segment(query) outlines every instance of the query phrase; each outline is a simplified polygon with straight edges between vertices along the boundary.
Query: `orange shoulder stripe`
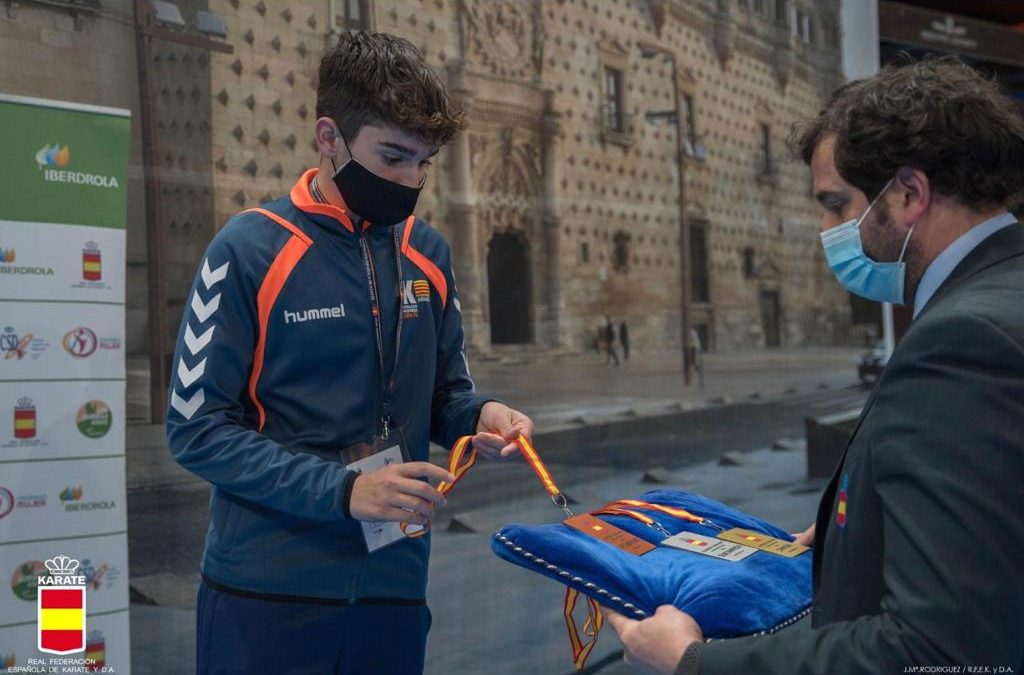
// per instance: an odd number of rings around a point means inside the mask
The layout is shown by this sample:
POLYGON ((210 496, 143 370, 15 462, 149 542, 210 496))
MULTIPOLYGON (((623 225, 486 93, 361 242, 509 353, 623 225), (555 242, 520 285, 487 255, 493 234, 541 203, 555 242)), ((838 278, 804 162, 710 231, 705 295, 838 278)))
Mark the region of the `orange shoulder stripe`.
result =
POLYGON ((401 245, 401 253, 405 256, 424 273, 434 286, 440 296, 443 309, 447 302, 447 283, 443 272, 428 258, 411 246, 410 238, 415 222, 414 214, 407 219, 401 245))
POLYGON ((310 242, 296 235, 290 238, 276 256, 260 286, 257 297, 257 304, 259 328, 259 337, 255 350, 252 370, 249 381, 248 390, 249 395, 258 412, 259 418, 259 431, 263 429, 266 417, 264 407, 257 397, 256 388, 263 368, 269 319, 271 311, 285 283, 299 261, 309 248, 310 242))
POLYGON ((415 249, 410 246, 404 252, 407 258, 423 272, 435 287, 440 296, 443 309, 446 305, 447 301, 447 284, 445 276, 440 269, 431 260, 415 249))
POLYGON ((259 213, 273 220, 304 242, 307 246, 312 244, 312 239, 291 222, 276 214, 268 210, 261 208, 253 208, 242 212, 254 212, 259 213))

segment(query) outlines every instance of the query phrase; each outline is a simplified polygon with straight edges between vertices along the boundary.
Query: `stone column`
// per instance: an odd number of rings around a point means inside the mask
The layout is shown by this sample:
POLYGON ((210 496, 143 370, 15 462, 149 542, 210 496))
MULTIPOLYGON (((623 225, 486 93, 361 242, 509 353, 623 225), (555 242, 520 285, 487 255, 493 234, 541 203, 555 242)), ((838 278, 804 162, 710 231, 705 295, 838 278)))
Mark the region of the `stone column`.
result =
MULTIPOLYGON (((448 147, 450 183, 445 199, 446 220, 450 228, 453 267, 459 291, 467 347, 474 351, 486 350, 489 346, 489 327, 484 320, 484 302, 482 276, 486 268, 486 261, 481 259, 478 231, 475 215, 476 201, 471 171, 469 133, 464 131, 457 134, 448 147)), ((464 62, 450 62, 448 66, 449 94, 454 105, 460 107, 468 114, 472 105, 473 95, 464 82, 464 62)))
POLYGON ((543 174, 543 203, 542 226, 544 234, 545 254, 545 288, 546 292, 545 341, 551 346, 565 345, 567 336, 563 334, 565 329, 562 319, 564 308, 560 280, 560 253, 561 223, 558 211, 557 197, 556 144, 560 128, 561 114, 553 109, 554 92, 548 89, 544 94, 544 106, 541 131, 541 163, 543 174))

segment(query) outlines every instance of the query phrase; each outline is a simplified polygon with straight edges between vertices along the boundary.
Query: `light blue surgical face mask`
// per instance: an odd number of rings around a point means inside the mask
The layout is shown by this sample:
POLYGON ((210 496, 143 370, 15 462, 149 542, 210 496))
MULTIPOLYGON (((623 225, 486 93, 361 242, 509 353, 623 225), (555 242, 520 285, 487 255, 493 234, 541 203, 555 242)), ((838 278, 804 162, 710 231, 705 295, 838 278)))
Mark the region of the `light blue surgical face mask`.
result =
POLYGON ((904 300, 906 265, 903 260, 914 226, 910 228, 897 261, 893 262, 877 262, 868 257, 864 251, 859 227, 873 207, 895 180, 891 179, 859 219, 853 219, 820 234, 828 264, 842 286, 854 294, 876 301, 902 305, 904 300))

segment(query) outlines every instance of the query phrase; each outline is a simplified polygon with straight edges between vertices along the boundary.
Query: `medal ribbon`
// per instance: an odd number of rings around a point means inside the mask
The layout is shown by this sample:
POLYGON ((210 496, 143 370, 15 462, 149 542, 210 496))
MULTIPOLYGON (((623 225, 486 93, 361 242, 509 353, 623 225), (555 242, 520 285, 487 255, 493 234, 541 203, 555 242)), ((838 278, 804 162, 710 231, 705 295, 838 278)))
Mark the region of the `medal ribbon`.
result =
POLYGON ((599 634, 604 622, 604 617, 599 611, 597 601, 585 595, 587 605, 587 619, 583 627, 583 635, 590 638, 585 644, 581 638, 573 614, 579 598, 579 591, 567 586, 563 612, 569 636, 572 653, 573 663, 577 670, 582 670, 591 652, 596 645, 599 634))
MULTIPOLYGON (((553 480, 546 466, 528 439, 521 434, 512 442, 520 448, 523 456, 541 481, 555 505, 563 509, 570 518, 573 514, 568 508, 566 499, 553 480)), ((478 452, 471 444, 472 436, 468 435, 459 438, 450 451, 447 470, 456 478, 453 482, 442 481, 436 489, 445 496, 475 463, 478 457, 478 452)), ((428 527, 402 522, 400 527, 407 537, 420 537, 428 531, 428 527)))

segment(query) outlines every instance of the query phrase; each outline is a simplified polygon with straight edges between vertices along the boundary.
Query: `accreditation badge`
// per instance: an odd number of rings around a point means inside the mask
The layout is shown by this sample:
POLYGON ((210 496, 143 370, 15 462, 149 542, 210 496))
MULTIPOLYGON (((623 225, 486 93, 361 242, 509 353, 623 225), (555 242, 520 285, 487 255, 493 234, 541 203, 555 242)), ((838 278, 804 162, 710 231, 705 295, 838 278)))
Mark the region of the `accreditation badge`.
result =
MULTIPOLYGON (((411 461, 402 428, 395 427, 389 431, 387 437, 379 436, 368 443, 361 443, 342 450, 340 454, 348 469, 361 473, 368 473, 392 464, 399 464, 411 461)), ((406 538, 406 534, 402 531, 400 523, 391 521, 360 521, 368 553, 372 553, 406 538)))

